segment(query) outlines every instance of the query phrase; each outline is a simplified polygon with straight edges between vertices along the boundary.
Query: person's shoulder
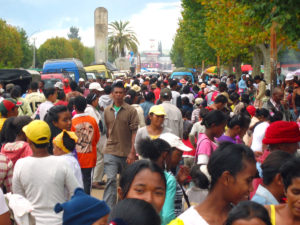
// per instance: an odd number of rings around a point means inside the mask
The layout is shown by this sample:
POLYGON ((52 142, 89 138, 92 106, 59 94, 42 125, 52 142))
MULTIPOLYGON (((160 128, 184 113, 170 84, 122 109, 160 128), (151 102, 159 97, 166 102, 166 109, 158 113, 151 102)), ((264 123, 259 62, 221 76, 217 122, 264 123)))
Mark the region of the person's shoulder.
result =
POLYGON ((178 217, 181 221, 182 220, 184 224, 189 224, 194 225, 192 224, 203 225, 208 225, 201 216, 195 209, 194 207, 191 207, 188 209, 178 217))

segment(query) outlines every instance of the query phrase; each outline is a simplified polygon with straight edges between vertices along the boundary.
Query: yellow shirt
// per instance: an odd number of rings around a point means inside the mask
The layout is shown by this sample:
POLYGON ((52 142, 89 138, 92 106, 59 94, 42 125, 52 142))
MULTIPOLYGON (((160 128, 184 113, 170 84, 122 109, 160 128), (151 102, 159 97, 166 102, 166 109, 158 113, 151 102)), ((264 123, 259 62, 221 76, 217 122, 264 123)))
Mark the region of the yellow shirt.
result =
POLYGON ((3 125, 7 118, 0 118, 0 132, 2 129, 3 125))

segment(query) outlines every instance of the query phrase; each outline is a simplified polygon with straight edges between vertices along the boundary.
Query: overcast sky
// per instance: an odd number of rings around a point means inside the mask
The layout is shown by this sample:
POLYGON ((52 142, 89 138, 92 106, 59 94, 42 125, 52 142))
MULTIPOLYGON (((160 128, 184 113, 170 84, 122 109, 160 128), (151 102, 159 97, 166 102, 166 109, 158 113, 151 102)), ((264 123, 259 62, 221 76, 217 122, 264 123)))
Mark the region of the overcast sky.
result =
POLYGON ((163 49, 170 49, 172 45, 174 36, 178 27, 178 19, 181 17, 180 12, 181 12, 180 1, 172 0, 126 0, 102 0, 98 1, 94 0, 86 0, 84 1, 74 0, 0 0, 0 18, 5 20, 10 24, 24 28, 29 36, 36 39, 36 46, 41 45, 46 39, 57 36, 66 37, 70 27, 75 26, 80 29, 80 35, 85 46, 94 46, 94 10, 98 7, 105 7, 108 11, 108 18, 109 22, 117 20, 129 20, 132 28, 136 32, 140 45, 140 51, 149 49, 150 43, 149 39, 153 39, 162 41, 163 49))

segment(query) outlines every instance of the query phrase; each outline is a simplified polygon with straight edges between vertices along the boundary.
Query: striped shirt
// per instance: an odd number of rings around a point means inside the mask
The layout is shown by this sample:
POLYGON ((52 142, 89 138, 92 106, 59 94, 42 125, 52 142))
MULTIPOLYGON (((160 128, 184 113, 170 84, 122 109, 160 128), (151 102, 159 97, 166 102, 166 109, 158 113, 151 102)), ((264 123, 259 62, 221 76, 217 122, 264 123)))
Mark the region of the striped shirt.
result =
POLYGON ((6 156, 4 154, 0 153, 0 187, 5 186, 6 190, 6 192, 11 192, 12 184, 13 168, 13 164, 11 160, 6 156))

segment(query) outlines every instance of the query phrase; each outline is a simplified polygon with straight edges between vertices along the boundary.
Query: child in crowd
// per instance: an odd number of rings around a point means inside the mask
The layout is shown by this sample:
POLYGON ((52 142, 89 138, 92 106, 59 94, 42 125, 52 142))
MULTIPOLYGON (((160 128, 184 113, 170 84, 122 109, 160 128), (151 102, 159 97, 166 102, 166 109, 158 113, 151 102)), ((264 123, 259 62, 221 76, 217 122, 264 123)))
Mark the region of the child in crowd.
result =
POLYGON ((44 120, 45 116, 50 108, 53 107, 55 102, 56 102, 57 98, 57 92, 56 88, 52 87, 47 87, 49 88, 45 88, 43 94, 45 95, 46 101, 39 105, 39 106, 36 112, 36 118, 41 119, 39 120, 44 120))
POLYGON ((62 204, 58 203, 55 205, 54 210, 57 213, 64 211, 62 220, 64 225, 108 225, 108 217, 110 212, 109 208, 105 202, 97 199, 86 194, 82 188, 77 188, 74 192, 74 194, 70 200, 62 204))

